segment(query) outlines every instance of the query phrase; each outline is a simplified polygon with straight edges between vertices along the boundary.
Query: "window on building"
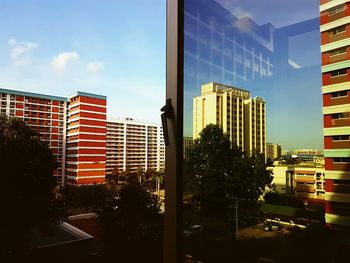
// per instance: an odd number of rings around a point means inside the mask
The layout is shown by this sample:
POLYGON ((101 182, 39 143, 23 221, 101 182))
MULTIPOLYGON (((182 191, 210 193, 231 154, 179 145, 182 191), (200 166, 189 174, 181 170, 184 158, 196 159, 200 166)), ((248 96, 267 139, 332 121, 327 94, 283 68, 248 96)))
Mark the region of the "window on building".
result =
POLYGON ((346 26, 344 25, 342 26, 340 26, 336 28, 329 31, 329 34, 332 35, 336 35, 342 33, 346 31, 346 26))
POLYGON ((331 98, 345 97, 348 96, 348 90, 346 90, 344 91, 332 92, 331 94, 331 98))
POLYGON ((343 135, 339 136, 332 136, 332 140, 335 141, 348 141, 350 140, 350 136, 348 135, 343 135))
POLYGON ((346 75, 347 73, 347 69, 342 69, 333 71, 330 72, 331 76, 332 77, 337 77, 342 75, 346 75))
POLYGON ((336 49, 329 52, 329 53, 331 57, 334 56, 346 53, 347 51, 347 47, 343 47, 343 48, 336 49))
POLYGON ((328 15, 331 16, 344 11, 345 9, 345 4, 340 4, 342 5, 339 5, 335 7, 328 10, 328 15))
POLYGON ((340 113, 332 114, 331 116, 333 120, 340 119, 345 119, 349 118, 349 112, 344 112, 346 113, 340 113))
POLYGON ((334 157, 333 160, 334 163, 350 163, 350 157, 334 157))

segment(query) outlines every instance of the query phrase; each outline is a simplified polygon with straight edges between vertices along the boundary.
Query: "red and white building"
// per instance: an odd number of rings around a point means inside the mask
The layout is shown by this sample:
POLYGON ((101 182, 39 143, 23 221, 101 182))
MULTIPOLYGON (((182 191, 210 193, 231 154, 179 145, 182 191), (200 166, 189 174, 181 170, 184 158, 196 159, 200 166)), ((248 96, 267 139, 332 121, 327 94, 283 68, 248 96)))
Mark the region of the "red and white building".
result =
POLYGON ((48 144, 58 163, 58 167, 54 172, 58 182, 62 184, 84 184, 103 183, 105 178, 106 148, 106 97, 94 94, 78 92, 73 95, 68 99, 63 97, 59 97, 33 93, 4 89, 0 89, 0 114, 20 118, 26 122, 28 126, 37 131, 48 144))
POLYGON ((66 173, 67 183, 72 184, 87 184, 102 183, 105 181, 106 149, 106 97, 89 93, 77 92, 69 98, 68 110, 67 143, 67 168, 66 173))
POLYGON ((326 214, 326 223, 337 226, 350 227, 350 0, 320 0, 320 20, 322 63, 322 81, 324 128, 324 146, 325 168, 326 192, 325 196, 326 214))
POLYGON ((63 182, 62 179, 65 172, 65 156, 66 152, 65 145, 66 117, 67 99, 62 97, 51 96, 33 93, 17 91, 5 89, 0 89, 0 114, 19 118, 26 122, 27 125, 40 134, 44 141, 46 141, 57 161, 58 167, 54 172, 58 182, 63 182))

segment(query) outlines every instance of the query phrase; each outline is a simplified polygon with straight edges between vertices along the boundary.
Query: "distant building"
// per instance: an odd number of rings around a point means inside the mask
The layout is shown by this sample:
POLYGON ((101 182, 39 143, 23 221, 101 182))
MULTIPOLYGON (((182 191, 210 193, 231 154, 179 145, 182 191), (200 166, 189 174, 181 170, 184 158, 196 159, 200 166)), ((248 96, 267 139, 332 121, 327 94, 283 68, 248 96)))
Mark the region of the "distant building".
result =
POLYGON ((271 143, 267 143, 266 146, 266 158, 272 160, 272 161, 277 159, 281 158, 282 150, 280 145, 271 143))
POLYGON ((264 154, 266 153, 266 104, 264 100, 258 97, 251 99, 249 91, 244 90, 221 84, 211 82, 201 86, 201 95, 193 98, 193 139, 198 138, 201 131, 209 124, 214 124, 219 125, 228 136, 233 144, 236 144, 245 151, 250 152, 254 150, 264 154))
POLYGON ((295 155, 302 156, 323 156, 323 151, 315 149, 296 149, 291 152, 295 155))
POLYGON ((145 170, 164 170, 165 162, 165 148, 162 128, 160 125, 138 121, 131 118, 120 119, 112 118, 107 121, 107 140, 106 163, 106 173, 110 174, 114 169, 118 169, 119 172, 128 170, 131 171, 135 171, 139 169, 145 170))
POLYGON ((193 138, 191 137, 183 137, 183 147, 184 155, 184 159, 187 159, 188 148, 193 144, 193 138))
POLYGON ((0 114, 21 119, 30 127, 39 133, 42 138, 49 146, 58 164, 58 168, 53 172, 56 177, 58 183, 65 184, 66 182, 70 184, 87 184, 104 182, 105 148, 106 103, 106 97, 90 93, 78 92, 69 98, 26 92, 4 89, 0 89, 0 114))
POLYGON ((279 166, 269 167, 268 169, 272 171, 274 178, 272 182, 275 186, 277 191, 281 193, 293 194, 294 195, 300 197, 305 200, 312 201, 320 201, 324 200, 325 196, 325 169, 320 167, 300 166, 284 165, 286 166, 279 166))

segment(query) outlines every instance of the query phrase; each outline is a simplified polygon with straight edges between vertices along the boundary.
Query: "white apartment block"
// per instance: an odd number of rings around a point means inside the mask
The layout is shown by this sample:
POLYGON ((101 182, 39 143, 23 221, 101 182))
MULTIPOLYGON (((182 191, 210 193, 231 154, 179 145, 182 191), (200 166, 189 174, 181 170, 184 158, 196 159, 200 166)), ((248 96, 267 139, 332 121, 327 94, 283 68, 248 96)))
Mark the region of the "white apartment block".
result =
POLYGON ((243 150, 249 152, 256 150, 261 153, 265 154, 266 150, 266 123, 266 104, 264 100, 258 97, 251 99, 249 91, 244 90, 221 84, 211 82, 201 86, 201 95, 193 98, 193 139, 198 138, 201 131, 209 124, 214 124, 219 125, 228 136, 233 144, 237 144, 243 150))
POLYGON ((139 169, 148 170, 164 170, 165 166, 165 148, 162 128, 160 125, 138 121, 131 118, 112 118, 107 120, 107 125, 106 174, 110 174, 114 169, 118 169, 119 172, 128 170, 129 171, 135 171, 139 169))

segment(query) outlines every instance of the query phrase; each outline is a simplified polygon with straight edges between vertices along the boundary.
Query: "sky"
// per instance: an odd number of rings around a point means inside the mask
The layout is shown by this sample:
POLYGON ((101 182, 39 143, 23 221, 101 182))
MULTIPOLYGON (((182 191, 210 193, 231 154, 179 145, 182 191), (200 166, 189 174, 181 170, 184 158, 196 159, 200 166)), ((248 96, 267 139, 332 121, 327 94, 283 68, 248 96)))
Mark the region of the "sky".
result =
MULTIPOLYGON (((0 37, 0 88, 19 90, 67 97, 76 91, 89 92, 108 96, 108 117, 130 117, 148 122, 160 123, 160 109, 165 102, 166 0, 49 0, 0 0, 0 22, 1 26, 0 37)), ((314 78, 312 90, 308 89, 311 100, 304 98, 303 105, 295 105, 296 97, 281 106, 274 103, 282 97, 286 98, 292 94, 298 96, 295 88, 288 88, 288 92, 278 92, 270 96, 275 100, 268 102, 271 110, 268 117, 268 140, 280 144, 286 148, 322 148, 322 123, 320 81, 314 78), (302 125, 294 125, 306 107, 309 113, 306 118, 300 118, 302 125), (289 111, 295 112, 287 117, 289 111)), ((214 0, 238 17, 249 17, 259 24, 271 23, 278 28, 318 16, 318 0, 214 0)), ((303 80, 300 75, 295 78, 295 84, 301 90, 303 80)), ((309 56, 297 53, 292 55, 301 61, 309 56)), ((299 39, 291 40, 291 44, 298 50, 299 39)), ((267 97, 269 92, 251 94, 267 97)), ((315 68, 313 74, 318 74, 315 68)))
POLYGON ((131 117, 141 120, 160 123, 160 109, 163 105, 165 100, 165 0, 106 0, 102 1, 84 0, 52 0, 48 1, 40 0, 0 0, 0 8, 1 12, 0 21, 1 26, 0 37, 0 88, 12 89, 67 97, 76 91, 89 92, 107 96, 108 102, 108 115, 112 117, 131 117))
POLYGON ((252 97, 259 96, 265 98, 267 111, 266 132, 267 142, 278 143, 285 149, 308 148, 323 149, 322 121, 321 62, 319 21, 319 0, 299 0, 215 0, 233 15, 229 15, 221 7, 206 0, 188 0, 185 21, 185 66, 188 70, 185 75, 185 103, 184 134, 190 137, 192 133, 192 119, 193 97, 200 95, 200 85, 206 83, 214 81, 250 91, 252 97), (217 54, 233 55, 234 66, 217 54), (266 75, 266 60, 271 62, 271 75, 266 75), (268 39, 269 52, 264 47, 264 43, 260 39, 268 39), (261 26, 268 23, 274 27, 261 26), (205 39, 212 39, 204 44, 205 39), (256 58, 252 58, 254 52, 256 58), (201 22, 197 23, 198 18, 201 22), (212 26, 203 26, 205 24, 212 26))
MULTIPOLYGON (((284 149, 307 148, 312 148, 323 149, 322 119, 321 67, 321 58, 319 29, 310 32, 297 35, 288 39, 289 49, 284 51, 288 53, 288 56, 300 65, 300 69, 282 71, 268 81, 261 85, 264 89, 260 89, 253 90, 253 95, 261 96, 267 99, 267 141, 281 144, 284 149)), ((299 22, 305 21, 310 19, 317 18, 314 23, 318 24, 319 10, 319 0, 214 0, 239 18, 248 17, 260 25, 270 23, 276 28, 282 28, 290 25, 290 33, 300 30, 299 22)), ((246 86, 250 88, 262 83, 251 83, 246 86)))

